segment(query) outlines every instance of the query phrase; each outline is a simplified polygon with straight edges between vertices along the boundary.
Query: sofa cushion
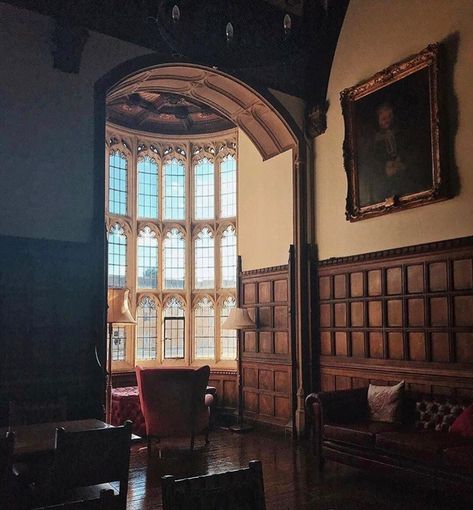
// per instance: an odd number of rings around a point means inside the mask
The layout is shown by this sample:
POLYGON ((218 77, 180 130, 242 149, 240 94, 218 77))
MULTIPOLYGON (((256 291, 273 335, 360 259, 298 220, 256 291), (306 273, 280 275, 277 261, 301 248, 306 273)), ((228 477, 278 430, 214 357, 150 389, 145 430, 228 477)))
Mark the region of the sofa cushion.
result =
POLYGON ((450 432, 459 434, 465 437, 473 437, 473 405, 470 405, 457 417, 453 423, 450 428, 450 432))
POLYGON ((369 385, 367 397, 370 416, 372 421, 395 422, 400 420, 401 405, 401 401, 404 391, 404 381, 403 381, 393 386, 380 386, 371 384, 369 385))
POLYGON ((445 449, 442 453, 442 461, 444 466, 450 470, 457 472, 473 475, 473 443, 469 446, 462 446, 445 449))
POLYGON ((427 431, 398 431, 392 432, 380 433, 376 435, 376 447, 380 449, 423 462, 435 462, 439 460, 441 452, 445 449, 458 446, 465 444, 465 439, 459 436, 445 432, 427 431))
POLYGON ((399 425, 394 423, 382 422, 373 422, 367 421, 365 422, 346 424, 324 424, 324 439, 334 441, 344 442, 364 446, 374 446, 376 433, 399 430, 399 425))

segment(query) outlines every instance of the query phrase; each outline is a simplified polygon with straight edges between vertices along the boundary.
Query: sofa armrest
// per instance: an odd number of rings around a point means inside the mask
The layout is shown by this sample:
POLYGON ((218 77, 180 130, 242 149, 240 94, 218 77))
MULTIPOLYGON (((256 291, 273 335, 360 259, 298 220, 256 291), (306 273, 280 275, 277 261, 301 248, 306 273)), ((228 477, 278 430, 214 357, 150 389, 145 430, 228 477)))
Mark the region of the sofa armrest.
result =
POLYGON ((305 402, 307 413, 311 421, 311 430, 314 454, 320 456, 323 437, 323 425, 326 423, 346 423, 362 421, 366 419, 368 415, 367 392, 369 388, 357 388, 357 389, 312 393, 306 397, 305 402))

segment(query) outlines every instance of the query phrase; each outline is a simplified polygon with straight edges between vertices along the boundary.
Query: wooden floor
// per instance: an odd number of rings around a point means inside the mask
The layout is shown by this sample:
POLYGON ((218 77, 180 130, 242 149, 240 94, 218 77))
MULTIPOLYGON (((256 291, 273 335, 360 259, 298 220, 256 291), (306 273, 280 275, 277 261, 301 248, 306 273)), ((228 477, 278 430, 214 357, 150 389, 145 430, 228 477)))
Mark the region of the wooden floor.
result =
POLYGON ((157 451, 149 457, 143 444, 134 444, 131 459, 128 510, 161 510, 160 477, 166 474, 184 477, 225 471, 247 466, 250 460, 257 459, 262 461, 268 510, 314 509, 319 510, 456 510, 473 508, 473 502, 452 499, 451 495, 444 495, 435 490, 411 488, 408 481, 392 483, 386 478, 378 479, 364 472, 330 462, 326 464, 321 476, 317 477, 314 460, 307 442, 294 442, 283 435, 259 431, 255 431, 242 435, 235 434, 225 430, 218 430, 212 434, 210 444, 205 446, 199 441, 195 451, 190 453, 186 443, 172 445, 172 449, 163 449, 161 460, 157 451))

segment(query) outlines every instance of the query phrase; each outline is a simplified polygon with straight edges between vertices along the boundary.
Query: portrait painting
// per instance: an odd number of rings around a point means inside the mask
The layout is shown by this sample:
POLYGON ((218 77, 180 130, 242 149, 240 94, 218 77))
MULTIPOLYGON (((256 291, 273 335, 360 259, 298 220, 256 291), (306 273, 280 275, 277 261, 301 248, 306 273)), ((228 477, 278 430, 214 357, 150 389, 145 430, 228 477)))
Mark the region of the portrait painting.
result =
POLYGON ((438 47, 432 44, 422 52, 405 61, 395 64, 362 83, 343 91, 341 97, 345 126, 344 159, 348 182, 348 189, 346 215, 348 220, 354 221, 428 203, 442 198, 442 184, 440 162, 437 68, 438 47))

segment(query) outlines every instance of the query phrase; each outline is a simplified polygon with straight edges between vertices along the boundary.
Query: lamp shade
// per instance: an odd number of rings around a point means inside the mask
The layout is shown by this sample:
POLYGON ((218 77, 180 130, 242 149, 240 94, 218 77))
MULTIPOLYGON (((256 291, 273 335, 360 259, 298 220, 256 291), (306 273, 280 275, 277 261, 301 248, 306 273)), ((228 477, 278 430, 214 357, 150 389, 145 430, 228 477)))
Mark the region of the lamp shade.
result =
POLYGON ((136 323, 129 309, 129 303, 128 301, 129 289, 116 289, 109 291, 108 300, 107 323, 119 323, 123 324, 132 323, 136 323))
POLYGON ((256 326, 255 322, 250 318, 247 310, 242 308, 232 308, 227 319, 223 322, 222 327, 224 329, 235 329, 237 330, 255 328, 256 326))

